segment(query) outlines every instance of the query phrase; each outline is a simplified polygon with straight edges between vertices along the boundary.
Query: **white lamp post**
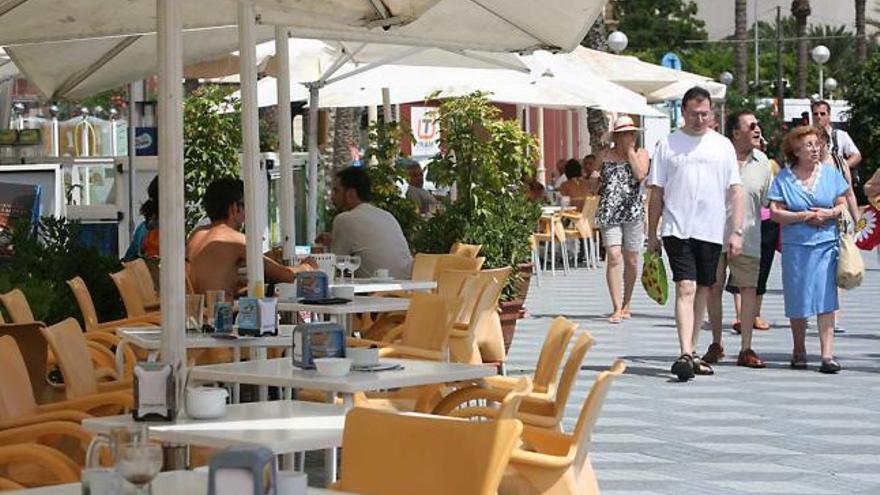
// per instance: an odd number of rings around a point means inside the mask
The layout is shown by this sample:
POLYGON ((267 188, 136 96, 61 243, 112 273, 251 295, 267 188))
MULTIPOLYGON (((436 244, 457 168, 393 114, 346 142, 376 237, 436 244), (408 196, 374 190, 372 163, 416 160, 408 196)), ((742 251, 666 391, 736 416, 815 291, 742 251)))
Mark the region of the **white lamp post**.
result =
POLYGON ((824 88, 828 90, 831 96, 830 96, 833 100, 833 93, 838 87, 838 83, 835 78, 829 77, 824 80, 824 88))
POLYGON ((614 53, 619 54, 627 48, 628 42, 628 38, 624 32, 620 31, 613 31, 608 37, 607 42, 609 47, 614 53))
POLYGON ((812 59, 819 65, 819 98, 824 100, 824 64, 827 63, 831 55, 830 51, 825 45, 818 45, 812 49, 811 55, 812 59))
POLYGON ((728 86, 733 83, 734 77, 729 71, 723 71, 719 76, 719 82, 720 82, 725 85, 728 86))

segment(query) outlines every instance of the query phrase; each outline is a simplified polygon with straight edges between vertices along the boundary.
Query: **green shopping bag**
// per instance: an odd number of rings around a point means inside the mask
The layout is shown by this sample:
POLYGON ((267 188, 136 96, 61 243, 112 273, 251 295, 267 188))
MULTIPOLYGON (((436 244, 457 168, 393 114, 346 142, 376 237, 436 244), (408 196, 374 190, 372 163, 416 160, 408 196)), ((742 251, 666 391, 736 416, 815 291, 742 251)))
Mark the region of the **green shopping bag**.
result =
POLYGON ((643 268, 641 278, 642 285, 649 297, 661 305, 665 305, 668 298, 668 282, 665 267, 661 255, 655 252, 649 251, 644 253, 643 268))

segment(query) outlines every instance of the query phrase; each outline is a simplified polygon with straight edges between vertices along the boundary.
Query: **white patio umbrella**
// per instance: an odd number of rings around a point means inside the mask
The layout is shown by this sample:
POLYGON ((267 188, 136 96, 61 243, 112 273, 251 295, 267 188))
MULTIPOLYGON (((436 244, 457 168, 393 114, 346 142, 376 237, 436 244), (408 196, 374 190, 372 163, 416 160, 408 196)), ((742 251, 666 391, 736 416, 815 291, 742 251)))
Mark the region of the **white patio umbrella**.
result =
MULTIPOLYGON (((506 52, 518 52, 541 48, 571 50, 578 45, 604 3, 600 0, 546 0, 539 3, 526 0, 216 0, 129 0, 120 5, 100 0, 16 0, 0 5, 0 46, 31 43, 158 32, 160 89, 159 94, 160 202, 163 230, 160 249, 164 260, 161 267, 163 338, 162 349, 163 357, 179 368, 184 356, 184 307, 182 127, 183 28, 211 27, 238 24, 242 67, 243 135, 246 194, 253 203, 258 173, 256 114, 256 15, 263 23, 289 25, 295 34, 310 38, 395 43, 407 45, 506 52)), ((247 255, 250 284, 262 283, 262 266, 258 244, 250 242, 247 255)), ((252 237, 260 231, 249 220, 247 228, 252 237)), ((276 30, 276 38, 283 36, 283 30, 276 30)))

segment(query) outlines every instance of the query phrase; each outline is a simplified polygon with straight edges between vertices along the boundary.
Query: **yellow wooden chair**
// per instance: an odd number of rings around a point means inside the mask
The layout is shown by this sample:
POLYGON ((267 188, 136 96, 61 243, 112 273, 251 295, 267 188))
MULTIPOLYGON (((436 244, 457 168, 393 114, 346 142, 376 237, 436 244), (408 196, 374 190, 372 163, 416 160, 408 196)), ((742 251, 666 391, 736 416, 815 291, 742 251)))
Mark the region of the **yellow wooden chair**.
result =
POLYGON ((135 278, 146 310, 149 311, 158 311, 160 305, 158 292, 155 285, 154 280, 149 268, 143 259, 137 257, 137 259, 123 263, 124 269, 131 271, 135 278))
POLYGON ((495 495, 509 457, 522 429, 522 423, 512 419, 483 422, 464 421, 426 416, 404 415, 356 407, 348 413, 343 435, 341 477, 333 489, 368 495, 448 495, 452 494, 495 495))
POLYGON ((0 295, 0 301, 3 305, 7 315, 12 323, 33 323, 36 321, 25 295, 20 289, 14 289, 6 293, 0 295))
POLYGON ((0 324, 0 336, 7 336, 12 338, 20 351, 20 355, 24 358, 25 367, 33 394, 41 402, 53 402, 58 399, 59 395, 46 379, 48 370, 48 345, 40 330, 43 325, 39 323, 29 323, 25 324, 0 324))
POLYGON ((27 442, 0 446, 0 491, 25 489, 60 484, 79 482, 81 467, 59 451, 43 445, 27 442), (26 479, 21 479, 20 471, 27 472, 26 479))
POLYGON ((158 312, 148 312, 144 301, 141 295, 141 291, 136 277, 132 270, 123 270, 110 274, 121 296, 128 318, 135 318, 150 315, 158 316, 158 312))
POLYGON ((505 267, 495 269, 483 270, 479 272, 479 276, 489 278, 499 282, 495 288, 493 306, 497 310, 487 313, 486 317, 475 329, 476 340, 483 363, 492 363, 503 367, 507 357, 504 345, 504 340, 499 313, 497 309, 503 289, 512 271, 512 267, 505 267))
POLYGON ((487 324, 492 315, 497 313, 497 296, 500 291, 500 285, 494 278, 477 276, 473 279, 469 280, 462 289, 461 298, 465 301, 472 301, 470 315, 467 316, 467 325, 459 322, 454 323, 450 332, 450 361, 471 364, 482 364, 483 360, 477 342, 477 329, 481 326, 487 324))
POLYGON ((55 355, 64 380, 65 391, 68 399, 72 399, 109 391, 126 390, 131 391, 132 383, 131 378, 119 379, 114 366, 116 357, 108 351, 104 361, 96 360, 97 363, 103 365, 96 368, 93 362, 94 358, 86 339, 77 321, 72 318, 68 318, 52 326, 41 329, 45 336, 51 350, 55 355))
POLYGON ((132 403, 130 394, 119 392, 112 392, 85 396, 75 399, 46 404, 38 405, 31 390, 30 377, 21 352, 14 339, 3 335, 0 339, 0 358, 4 364, 4 371, 0 376, 0 426, 0 430, 26 425, 58 420, 78 422, 91 415, 109 410, 115 414, 121 413, 130 408, 132 403))
MULTIPOLYGON (((567 402, 584 358, 594 341, 588 333, 584 332, 575 342, 570 352, 561 376, 555 389, 543 393, 534 391, 524 398, 520 406, 517 418, 530 425, 550 429, 558 428, 561 422, 567 402)), ((486 388, 478 386, 468 386, 455 391, 443 398, 433 410, 434 414, 448 415, 455 409, 475 400, 484 400, 488 402, 501 402, 510 389, 492 388, 486 388)))
POLYGON ((450 254, 457 256, 460 256, 468 258, 476 258, 481 250, 482 246, 481 244, 467 244, 456 241, 450 249, 450 254))
POLYGON ((508 467, 500 486, 500 493, 515 495, 600 495, 599 487, 589 459, 590 442, 593 429, 600 415, 605 398, 614 380, 625 371, 626 365, 622 360, 617 360, 608 371, 602 372, 596 379, 584 404, 573 432, 569 434, 525 425, 522 436, 524 447, 515 449, 510 459, 508 467))
POLYGON ((575 240, 575 267, 577 267, 577 263, 579 251, 582 245, 585 253, 586 266, 589 268, 597 268, 599 259, 598 254, 599 246, 598 231, 595 227, 595 223, 594 219, 599 201, 599 196, 595 195, 590 195, 585 198, 583 208, 580 212, 563 212, 561 215, 563 219, 567 219, 571 221, 572 226, 564 229, 566 239, 571 239, 575 240))
POLYGON ((440 254, 416 253, 413 260, 411 275, 411 279, 415 281, 434 281, 436 280, 435 276, 437 263, 442 255, 440 254))

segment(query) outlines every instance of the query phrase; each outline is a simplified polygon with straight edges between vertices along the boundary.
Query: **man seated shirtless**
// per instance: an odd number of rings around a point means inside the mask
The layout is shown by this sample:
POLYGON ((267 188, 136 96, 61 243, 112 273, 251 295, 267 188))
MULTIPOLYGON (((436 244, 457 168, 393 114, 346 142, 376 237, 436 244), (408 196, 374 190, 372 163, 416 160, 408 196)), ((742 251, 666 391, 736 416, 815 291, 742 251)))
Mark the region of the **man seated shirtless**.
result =
MULTIPOLYGON (((209 290, 223 290, 234 298, 240 288, 238 269, 246 264, 246 237, 241 231, 245 218, 242 180, 227 178, 214 181, 207 188, 202 204, 212 224, 196 229, 187 241, 186 251, 192 285, 196 293, 203 293, 209 290)), ((264 256, 264 271, 267 282, 294 282, 297 273, 314 269, 318 266, 313 259, 306 260, 303 264, 291 267, 284 266, 264 256)))

